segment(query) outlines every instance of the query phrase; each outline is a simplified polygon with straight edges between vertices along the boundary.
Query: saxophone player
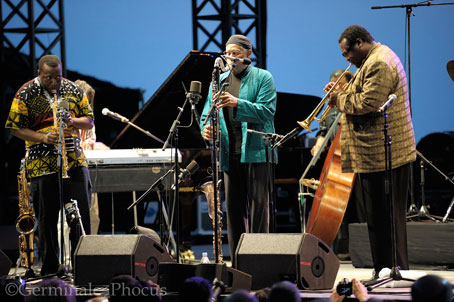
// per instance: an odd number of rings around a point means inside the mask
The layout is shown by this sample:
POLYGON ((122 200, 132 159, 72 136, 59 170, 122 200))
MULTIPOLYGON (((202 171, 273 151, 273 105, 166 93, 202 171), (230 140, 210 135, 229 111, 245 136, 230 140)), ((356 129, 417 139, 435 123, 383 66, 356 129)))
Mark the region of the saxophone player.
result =
MULTIPOLYGON (((31 186, 30 191, 38 223, 38 235, 40 239, 40 252, 42 259, 41 275, 56 273, 60 265, 57 235, 57 224, 59 211, 61 207, 59 184, 62 183, 63 203, 67 203, 72 199, 77 200, 82 218, 82 222, 86 230, 90 230, 89 209, 91 190, 87 161, 80 146, 79 129, 90 129, 94 126, 93 117, 93 112, 82 89, 70 81, 62 77, 62 65, 60 59, 53 55, 45 55, 38 62, 38 76, 22 86, 15 95, 11 107, 6 123, 6 128, 10 128, 11 134, 25 141, 25 146, 29 154, 26 163, 27 174, 30 178, 31 186), (60 110, 61 116, 66 116, 64 123, 64 131, 58 131, 54 125, 54 102, 59 102, 67 110, 60 110), (65 144, 66 153, 60 155, 67 158, 67 171, 61 171, 68 174, 68 178, 59 179, 59 149, 55 146, 65 144), (59 133, 64 133, 61 139, 59 133)), ((71 223, 71 231, 70 236, 72 257, 80 236, 80 229, 71 223)))
MULTIPOLYGON (((219 97, 219 102, 217 106, 220 110, 221 147, 220 156, 220 170, 224 172, 224 178, 228 239, 231 259, 234 267, 234 256, 241 234, 246 232, 261 233, 269 233, 269 205, 268 170, 266 156, 266 144, 260 135, 248 133, 248 129, 274 133, 274 118, 276 107, 277 97, 274 79, 268 71, 245 64, 246 59, 250 59, 252 52, 252 45, 249 39, 242 35, 231 35, 226 44, 225 55, 231 58, 227 60, 230 66, 230 72, 223 73, 220 77, 220 84, 229 83, 225 91, 219 97), (250 222, 247 216, 250 209, 250 222)), ((201 118, 201 125, 203 125, 211 105, 212 99, 216 99, 217 95, 212 95, 211 88, 201 118)), ((211 140, 211 126, 207 124, 202 131, 202 135, 205 140, 211 140)))

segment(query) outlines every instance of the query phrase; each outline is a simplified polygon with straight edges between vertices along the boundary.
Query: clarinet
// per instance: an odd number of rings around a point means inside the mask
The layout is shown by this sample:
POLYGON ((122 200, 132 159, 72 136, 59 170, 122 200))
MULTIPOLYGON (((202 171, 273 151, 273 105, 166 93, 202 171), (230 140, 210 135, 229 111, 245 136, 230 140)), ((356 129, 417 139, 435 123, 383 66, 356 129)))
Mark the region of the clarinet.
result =
MULTIPOLYGON (((221 146, 220 142, 221 134, 219 119, 220 110, 215 107, 213 111, 212 125, 213 129, 213 142, 212 146, 213 150, 212 155, 213 182, 214 190, 213 202, 215 203, 214 207, 213 224, 213 249, 215 257, 215 263, 223 263, 222 244, 222 215, 220 195, 221 189, 221 182, 219 157, 221 146)), ((214 97, 219 91, 219 81, 220 69, 219 62, 220 58, 216 58, 215 65, 212 75, 212 104, 218 100, 214 97)))

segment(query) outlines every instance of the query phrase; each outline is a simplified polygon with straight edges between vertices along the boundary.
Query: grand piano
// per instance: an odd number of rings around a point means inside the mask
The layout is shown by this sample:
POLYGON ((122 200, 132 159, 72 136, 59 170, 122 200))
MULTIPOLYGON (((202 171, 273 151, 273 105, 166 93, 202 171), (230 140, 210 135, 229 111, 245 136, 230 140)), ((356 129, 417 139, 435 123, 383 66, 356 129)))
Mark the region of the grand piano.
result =
MULTIPOLYGON (((183 85, 188 89, 191 81, 200 81, 202 85, 202 99, 196 106, 197 113, 201 113, 208 91, 215 58, 220 54, 195 51, 191 51, 182 61, 140 110, 129 120, 164 141, 167 137, 171 126, 178 114, 177 108, 182 106, 185 100, 185 91, 183 85)), ((305 147, 305 133, 301 133, 296 138, 289 141, 279 148, 279 162, 276 168, 276 176, 277 210, 290 214, 286 216, 296 215, 298 180, 311 158, 309 149, 305 147)), ((194 213, 193 201, 197 195, 190 188, 196 187, 208 177, 207 169, 210 165, 210 153, 201 137, 199 127, 194 120, 192 126, 185 128, 179 128, 178 133, 179 140, 178 147, 182 154, 181 167, 185 167, 191 160, 196 160, 200 166, 199 171, 194 174, 191 181, 182 184, 183 189, 188 186, 190 193, 181 193, 182 206, 190 213, 194 213)), ((276 133, 284 134, 297 127, 296 121, 305 119, 320 101, 319 97, 278 92, 278 97, 275 121, 276 133)), ((111 142, 110 147, 114 149, 143 148, 161 148, 162 144, 140 132, 130 125, 126 125, 111 142)), ((186 106, 181 118, 181 125, 189 125, 191 121, 191 114, 190 106, 186 106)), ((293 217, 284 217, 283 225, 298 224, 298 220, 293 217)), ((279 231, 280 218, 276 217, 279 231)), ((193 219, 188 218, 189 222, 194 225, 193 219)), ((187 220, 183 217, 183 224, 187 220)), ((318 177, 317 172, 313 176, 318 177)))

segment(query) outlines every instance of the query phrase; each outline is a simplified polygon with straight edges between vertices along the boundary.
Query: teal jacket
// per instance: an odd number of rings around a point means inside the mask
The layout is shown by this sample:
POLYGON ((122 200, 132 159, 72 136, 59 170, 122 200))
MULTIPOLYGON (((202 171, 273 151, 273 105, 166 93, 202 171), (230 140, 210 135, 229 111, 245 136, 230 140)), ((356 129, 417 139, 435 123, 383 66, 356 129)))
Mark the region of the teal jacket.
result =
MULTIPOLYGON (((249 66, 241 80, 240 90, 238 100, 238 107, 234 109, 233 118, 241 122, 242 126, 242 135, 241 158, 241 163, 261 163, 266 162, 266 144, 262 136, 247 132, 248 129, 269 133, 274 133, 274 119, 277 97, 275 85, 272 75, 267 71, 253 66, 249 66)), ((229 163, 229 140, 227 128, 222 108, 219 121, 221 130, 221 143, 220 166, 222 171, 228 171, 229 163)), ((201 117, 201 127, 207 117, 208 111, 211 105, 212 93, 212 84, 211 84, 205 105, 201 117)), ((228 76, 229 71, 221 75, 220 79, 221 85, 228 76)), ((275 150, 275 161, 277 164, 277 151, 275 150)))

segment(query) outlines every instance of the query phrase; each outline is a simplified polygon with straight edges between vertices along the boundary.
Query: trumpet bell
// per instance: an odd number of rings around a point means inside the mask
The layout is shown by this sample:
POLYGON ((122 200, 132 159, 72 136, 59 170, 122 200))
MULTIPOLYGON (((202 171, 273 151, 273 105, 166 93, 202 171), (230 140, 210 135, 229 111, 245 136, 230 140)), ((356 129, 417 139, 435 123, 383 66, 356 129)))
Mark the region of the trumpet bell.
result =
POLYGON ((303 121, 297 121, 298 125, 299 125, 303 128, 309 132, 312 132, 311 128, 310 130, 310 126, 312 122, 313 121, 308 121, 307 119, 303 121))

